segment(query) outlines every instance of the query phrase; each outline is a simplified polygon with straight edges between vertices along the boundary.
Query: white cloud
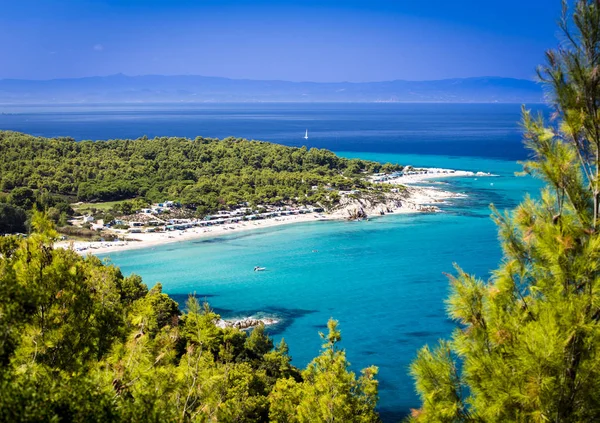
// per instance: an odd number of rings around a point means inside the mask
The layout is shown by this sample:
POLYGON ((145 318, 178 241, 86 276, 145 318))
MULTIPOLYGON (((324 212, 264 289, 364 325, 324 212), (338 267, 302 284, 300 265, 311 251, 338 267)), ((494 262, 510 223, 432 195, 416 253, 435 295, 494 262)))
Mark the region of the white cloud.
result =
POLYGON ((104 50, 104 46, 101 44, 96 44, 93 46, 93 50, 98 51, 102 51, 104 50))

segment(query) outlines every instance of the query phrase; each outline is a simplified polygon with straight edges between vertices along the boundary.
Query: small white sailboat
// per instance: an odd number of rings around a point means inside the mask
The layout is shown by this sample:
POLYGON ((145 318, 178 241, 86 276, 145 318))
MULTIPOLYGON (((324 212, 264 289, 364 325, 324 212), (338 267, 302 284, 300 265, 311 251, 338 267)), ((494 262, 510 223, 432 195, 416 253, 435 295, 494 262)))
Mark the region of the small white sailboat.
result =
POLYGON ((304 139, 308 139, 308 131, 307 128, 305 134, 304 139))
POLYGON ((254 269, 255 272, 260 271, 265 271, 266 269, 265 267, 255 266, 254 269))

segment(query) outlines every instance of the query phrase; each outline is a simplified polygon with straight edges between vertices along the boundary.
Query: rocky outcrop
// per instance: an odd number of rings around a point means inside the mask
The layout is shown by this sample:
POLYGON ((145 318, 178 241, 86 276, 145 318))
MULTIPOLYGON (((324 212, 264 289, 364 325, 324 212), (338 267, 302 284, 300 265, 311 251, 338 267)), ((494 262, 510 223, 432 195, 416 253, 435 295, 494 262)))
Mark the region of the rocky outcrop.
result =
POLYGON ((434 203, 444 202, 447 198, 455 196, 453 193, 425 188, 407 187, 402 192, 392 193, 382 193, 374 194, 364 193, 359 196, 355 195, 342 197, 337 208, 332 211, 332 216, 352 220, 361 220, 369 217, 401 212, 421 212, 430 213, 439 212, 441 209, 431 204, 434 203))
POLYGON ((246 317, 241 319, 229 320, 219 319, 216 323, 217 327, 223 328, 230 327, 242 330, 250 329, 258 326, 262 324, 266 326, 273 325, 279 323, 279 321, 273 318, 260 318, 246 317))
POLYGON ((354 209, 351 208, 347 209, 348 215, 348 220, 357 220, 364 219, 368 217, 367 214, 362 207, 358 207, 354 209))

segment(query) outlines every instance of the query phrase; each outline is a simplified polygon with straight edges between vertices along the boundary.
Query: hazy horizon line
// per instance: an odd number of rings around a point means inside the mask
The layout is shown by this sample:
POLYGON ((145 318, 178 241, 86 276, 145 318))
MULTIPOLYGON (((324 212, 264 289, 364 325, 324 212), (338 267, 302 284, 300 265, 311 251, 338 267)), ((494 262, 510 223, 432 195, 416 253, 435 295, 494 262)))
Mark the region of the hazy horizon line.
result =
POLYGON ((0 81, 34 81, 38 82, 87 79, 116 77, 120 76, 133 78, 140 77, 196 77, 237 81, 274 82, 301 83, 324 84, 363 84, 393 82, 430 82, 454 80, 493 79, 516 80, 522 81, 537 82, 535 78, 520 78, 504 76, 484 75, 479 76, 453 77, 433 79, 424 79, 420 80, 402 79, 373 80, 369 81, 321 81, 299 80, 273 79, 232 78, 220 76, 193 74, 146 74, 130 75, 121 72, 113 74, 72 77, 38 79, 24 78, 0 78, 0 81))

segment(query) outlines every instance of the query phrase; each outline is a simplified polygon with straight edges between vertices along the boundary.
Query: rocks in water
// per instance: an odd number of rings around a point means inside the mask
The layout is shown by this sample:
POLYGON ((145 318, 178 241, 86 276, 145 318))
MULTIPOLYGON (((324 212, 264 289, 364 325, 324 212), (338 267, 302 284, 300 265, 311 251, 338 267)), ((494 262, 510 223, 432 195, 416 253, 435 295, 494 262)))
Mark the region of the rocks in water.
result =
MULTIPOLYGON (((441 211, 439 208, 433 205, 417 204, 409 202, 405 202, 405 208, 412 210, 413 210, 424 213, 436 213, 441 211)), ((439 201, 442 202, 444 201, 439 201)))
POLYGON ((237 329, 244 330, 250 329, 258 326, 264 324, 265 326, 272 325, 279 323, 279 321, 273 318, 259 318, 247 317, 242 319, 230 320, 225 320, 221 319, 216 322, 216 325, 221 328, 232 327, 237 329))
POLYGON ((349 215, 348 220, 361 220, 367 218, 367 214, 362 207, 360 207, 353 210, 349 209, 348 212, 349 215))

